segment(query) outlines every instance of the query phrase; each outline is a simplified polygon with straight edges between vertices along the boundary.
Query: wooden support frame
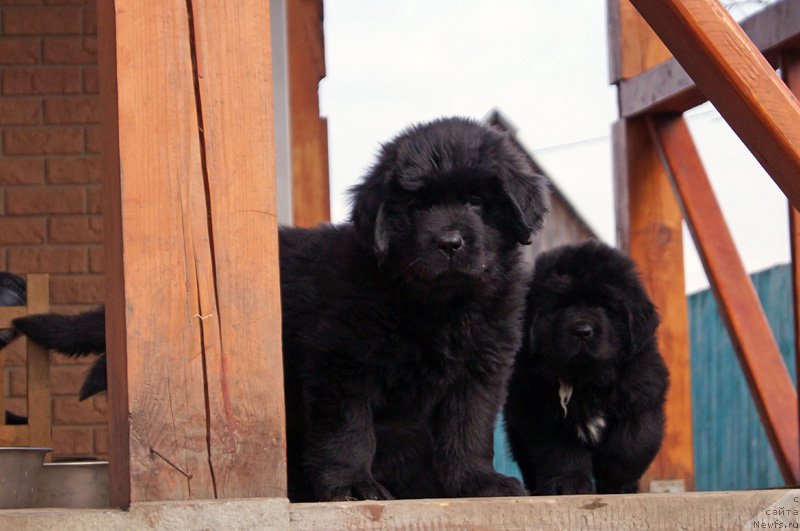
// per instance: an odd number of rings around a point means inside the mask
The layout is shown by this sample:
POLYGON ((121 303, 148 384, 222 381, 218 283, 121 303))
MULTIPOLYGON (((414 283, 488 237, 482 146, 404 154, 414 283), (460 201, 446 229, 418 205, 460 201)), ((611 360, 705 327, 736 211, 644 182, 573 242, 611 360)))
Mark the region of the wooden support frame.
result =
POLYGON ((738 24, 717 0, 631 0, 634 5, 672 52, 681 64, 781 189, 795 207, 800 207, 800 128, 800 104, 738 24))
MULTIPOLYGON (((21 446, 51 447, 52 409, 49 376, 49 350, 25 337, 27 392, 28 425, 4 425, 4 419, 0 419, 0 445, 21 446)), ((49 312, 49 274, 27 274, 26 279, 26 306, 0 307, 0 328, 10 328, 12 320, 18 317, 49 312)), ((0 414, 5 411, 3 396, 0 391, 0 414)), ((4 367, 3 353, 0 349, 0 368, 4 367)), ((0 376, 0 384, 4 380, 0 376)))
POLYGON ((800 479, 800 448, 798 438, 797 394, 754 288, 739 256, 685 121, 681 116, 669 116, 656 120, 648 119, 649 131, 662 159, 699 253, 722 317, 725 322, 755 403, 780 469, 787 484, 796 484, 800 479))
POLYGON ((308 227, 330 221, 330 195, 329 188, 327 119, 320 117, 318 90, 319 83, 325 76, 324 38, 323 33, 323 0, 286 0, 291 144, 292 191, 292 209, 294 225, 308 227))
MULTIPOLYGON (((663 112, 684 112, 706 101, 706 97, 676 59, 672 58, 628 78, 618 78, 611 81, 618 81, 620 116, 632 117, 646 113, 663 112)), ((770 61, 771 65, 778 65, 776 59, 782 50, 792 48, 800 43, 800 4, 794 0, 780 0, 765 7, 741 22, 741 27, 755 45, 770 61)))
POLYGON ((111 505, 123 507, 134 501, 286 496, 285 443, 275 193, 274 142, 268 0, 169 0, 162 2, 98 0, 98 17, 101 87, 104 111, 105 229, 107 304, 106 334, 109 353, 110 453, 111 505))

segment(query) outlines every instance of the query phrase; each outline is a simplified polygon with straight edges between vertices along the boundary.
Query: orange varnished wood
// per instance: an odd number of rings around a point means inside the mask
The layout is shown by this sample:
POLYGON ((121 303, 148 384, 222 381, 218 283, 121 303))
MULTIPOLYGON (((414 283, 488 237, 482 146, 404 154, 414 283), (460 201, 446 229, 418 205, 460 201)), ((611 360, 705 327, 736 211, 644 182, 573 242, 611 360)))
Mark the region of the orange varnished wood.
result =
POLYGON ((788 485, 800 480, 800 451, 798 447, 798 421, 796 392, 754 288, 739 256, 685 121, 682 117, 666 117, 650 122, 651 135, 657 144, 687 222, 739 360, 780 468, 788 485))
POLYGON ((140 501, 269 496, 285 496, 285 457, 277 252, 269 10, 268 0, 138 2, 131 0, 99 0, 98 11, 101 86, 104 124, 105 216, 110 422, 109 444, 112 505, 121 506, 140 501))
POLYGON ((658 344, 670 372, 670 386, 665 407, 667 419, 665 436, 660 452, 641 482, 642 490, 649 490, 651 480, 683 480, 685 489, 692 490, 694 483, 692 432, 691 378, 689 353, 688 312, 685 290, 683 261, 682 216, 657 152, 649 137, 645 121, 641 118, 618 121, 613 128, 615 189, 618 245, 634 259, 646 288, 659 311, 662 321, 658 331, 658 344))
POLYGON ((638 13, 629 0, 608 0, 608 27, 611 83, 616 83, 622 80, 631 78, 652 67, 670 58, 671 54, 668 50, 638 13))
POLYGON ((800 206, 800 127, 800 105, 757 48, 718 0, 632 0, 633 4, 648 22, 686 70, 795 206, 800 206))
POLYGON ((308 227, 330 221, 330 206, 328 164, 327 121, 320 116, 318 90, 319 82, 325 77, 325 67, 323 25, 323 0, 286 0, 287 19, 290 125, 291 132, 292 208, 294 225, 308 227))

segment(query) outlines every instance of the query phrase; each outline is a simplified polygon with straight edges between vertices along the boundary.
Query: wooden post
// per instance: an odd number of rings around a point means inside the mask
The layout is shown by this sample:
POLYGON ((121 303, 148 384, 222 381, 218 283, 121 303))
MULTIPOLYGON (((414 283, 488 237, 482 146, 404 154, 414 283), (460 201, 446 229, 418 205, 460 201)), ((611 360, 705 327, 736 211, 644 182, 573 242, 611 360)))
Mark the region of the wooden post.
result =
POLYGON ((295 225, 307 227, 330 221, 330 207, 328 167, 327 121, 320 116, 318 85, 325 75, 323 20, 323 0, 286 0, 288 55, 291 145, 292 189, 292 210, 295 225))
MULTIPOLYGON (((613 127, 615 200, 618 246, 630 254, 637 265, 648 292, 659 310, 662 320, 658 335, 659 346, 669 369, 671 381, 666 404, 667 426, 661 450, 641 482, 643 490, 661 486, 652 482, 678 481, 686 491, 694 488, 688 313, 683 264, 682 216, 655 147, 649 138, 645 121, 640 118, 619 120, 613 127)), ((635 76, 670 57, 667 50, 632 7, 629 0, 610 1, 609 24, 613 83, 635 76)), ((667 489, 675 488, 671 483, 661 483, 667 489)))
MULTIPOLYGON (((50 363, 48 350, 26 337, 27 376, 28 432, 28 444, 32 446, 51 447, 52 408, 49 378, 49 371, 50 363)), ((49 312, 49 274, 28 274, 26 278, 26 314, 31 315, 49 312)))
POLYGON ((694 486, 690 358, 689 353, 688 311, 686 300, 683 261, 682 216, 657 152, 649 137, 644 119, 629 119, 617 122, 613 129, 616 212, 619 247, 628 252, 637 265, 646 288, 663 319, 657 335, 659 346, 670 372, 670 383, 666 405, 667 422, 665 436, 660 452, 642 480, 642 490, 650 490, 661 482, 680 481, 684 490, 692 490, 694 486))
POLYGON ((109 371, 111 499, 113 506, 125 506, 134 501, 286 496, 285 451, 272 109, 269 7, 268 0, 166 0, 162 2, 98 0, 101 94, 103 99, 105 192, 106 320, 109 371))
POLYGON ((739 256, 685 121, 678 116, 649 122, 653 139, 657 145, 691 232, 745 377, 777 461, 787 485, 795 484, 800 478, 800 450, 798 440, 797 394, 755 290, 739 256))
MULTIPOLYGON (((800 212, 790 202, 788 205, 792 279, 793 299, 795 362, 796 371, 800 370, 800 212)), ((796 96, 800 97, 800 51, 795 49, 783 53, 781 60, 782 77, 788 87, 796 96)), ((798 416, 800 416, 800 402, 798 408, 798 416)), ((796 435, 800 438, 800 432, 796 435)))
POLYGON ((800 206, 800 105, 757 48, 718 0, 631 0, 634 5, 672 52, 680 63, 766 170, 795 207, 800 206))

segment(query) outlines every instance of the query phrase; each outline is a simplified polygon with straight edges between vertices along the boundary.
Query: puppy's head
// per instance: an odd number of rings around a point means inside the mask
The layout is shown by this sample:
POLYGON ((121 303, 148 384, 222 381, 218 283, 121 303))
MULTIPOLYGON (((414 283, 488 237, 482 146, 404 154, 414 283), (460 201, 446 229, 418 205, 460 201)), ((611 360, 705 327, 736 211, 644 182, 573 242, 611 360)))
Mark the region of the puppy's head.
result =
POLYGON ((352 219, 364 243, 372 248, 385 270, 412 282, 438 286, 490 278, 519 245, 530 243, 530 238, 538 230, 549 207, 549 195, 545 179, 535 174, 523 153, 504 135, 473 121, 460 118, 450 118, 412 127, 384 146, 375 165, 363 181, 353 189, 352 219))
POLYGON ((578 245, 564 246, 542 254, 537 260, 528 300, 530 318, 529 334, 534 350, 542 356, 542 362, 550 367, 561 377, 575 383, 585 380, 595 380, 601 375, 611 372, 646 347, 655 343, 655 333, 659 320, 654 306, 647 295, 639 279, 632 261, 620 252, 599 242, 591 241, 578 245))

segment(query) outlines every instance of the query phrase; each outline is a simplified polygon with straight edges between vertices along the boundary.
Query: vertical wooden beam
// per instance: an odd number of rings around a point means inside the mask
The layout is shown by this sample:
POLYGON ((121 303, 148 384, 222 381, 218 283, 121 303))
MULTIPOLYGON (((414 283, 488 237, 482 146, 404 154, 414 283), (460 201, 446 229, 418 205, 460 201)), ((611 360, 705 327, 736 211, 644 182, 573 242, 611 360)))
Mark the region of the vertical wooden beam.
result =
MULTIPOLYGON (((800 326, 800 212, 789 202, 788 206, 789 222, 789 228, 793 298, 795 364, 796 374, 800 374, 800 326)), ((781 54, 781 71, 783 80, 794 95, 800 97, 800 50, 794 49, 781 54)), ((800 415, 800 404, 798 404, 798 415, 800 415)))
POLYGON ((757 295, 738 253, 686 124, 681 116, 663 118, 650 124, 651 134, 657 145, 694 240, 724 321, 780 469, 787 484, 795 484, 800 478, 800 450, 798 442, 797 394, 757 295))
POLYGON ((657 335, 659 346, 670 372, 670 382, 665 409, 667 420, 665 435, 661 450, 642 480, 642 490, 649 490, 652 481, 682 480, 685 491, 694 489, 691 388, 688 323, 688 309, 686 300, 683 261, 682 216, 657 152, 649 137, 644 119, 619 120, 613 128, 615 190, 617 209, 618 245, 630 254, 636 264, 646 288, 663 319, 657 335))
POLYGON ((633 4, 674 54, 676 58, 767 171, 795 207, 800 206, 800 105, 757 48, 718 0, 632 0, 633 4))
MULTIPOLYGON (((49 351, 26 337, 27 375, 28 435, 28 444, 32 446, 51 447, 52 408, 49 378, 49 351)), ((26 278, 26 313, 29 315, 49 312, 49 276, 45 274, 29 274, 26 278)))
POLYGON ((330 203, 328 167, 327 121, 320 117, 318 90, 319 83, 325 76, 323 21, 323 0, 286 0, 287 20, 290 118, 293 212, 294 224, 300 226, 313 226, 330 220, 330 203))
POLYGON ((98 0, 98 20, 104 131, 107 344, 109 357, 111 504, 122 507, 133 501, 196 499, 223 497, 285 496, 285 456, 274 174, 269 17, 268 0, 170 0, 144 3, 133 0, 98 0))
POLYGON ((607 4, 608 14, 608 35, 609 49, 610 83, 616 83, 622 80, 629 79, 665 60, 671 58, 671 53, 635 9, 629 0, 608 0, 607 4))

